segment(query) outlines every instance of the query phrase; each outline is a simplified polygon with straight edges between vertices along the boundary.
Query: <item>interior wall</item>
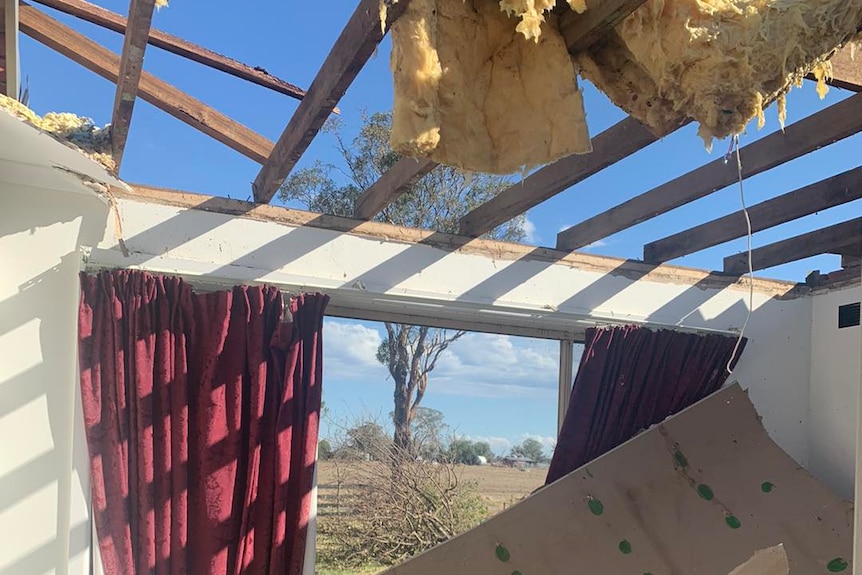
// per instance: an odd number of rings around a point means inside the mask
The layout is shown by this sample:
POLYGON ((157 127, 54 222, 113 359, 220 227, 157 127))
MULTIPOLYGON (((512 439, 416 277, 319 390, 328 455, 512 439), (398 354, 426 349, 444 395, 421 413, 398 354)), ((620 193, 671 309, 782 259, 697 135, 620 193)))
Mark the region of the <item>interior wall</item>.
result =
POLYGON ((838 328, 838 306, 846 304, 859 302, 862 292, 859 287, 818 294, 812 297, 812 328, 809 429, 810 433, 810 470, 843 497, 851 500, 854 495, 857 393, 860 383, 860 327, 838 328))
MULTIPOLYGON (((126 244, 132 255, 123 257, 110 230, 91 253, 90 262, 100 266, 131 265, 158 272, 174 273, 227 283, 264 281, 292 290, 324 290, 339 307, 418 314, 455 314, 464 322, 493 318, 498 322, 552 324, 561 331, 607 321, 736 331, 744 325, 750 305, 754 311, 745 335, 751 340, 734 376, 749 392, 773 439, 802 465, 808 465, 808 421, 811 303, 806 297, 784 297, 793 285, 760 281, 750 303, 748 289, 713 274, 676 268, 650 268, 624 261, 579 254, 554 259, 547 254, 507 253, 505 244, 480 254, 478 248, 456 250, 428 242, 398 241, 408 231, 387 228, 376 237, 363 232, 347 233, 285 221, 302 217, 270 206, 272 220, 243 217, 212 211, 223 200, 191 195, 179 201, 175 194, 167 203, 119 197, 126 244)), ((252 207, 236 202, 237 211, 252 207)))
POLYGON ((77 328, 78 274, 82 259, 78 246, 92 245, 93 239, 102 235, 107 210, 104 204, 91 194, 46 191, 0 182, 0 359, 0 575, 91 574, 91 529, 89 517, 89 461, 84 434, 77 374, 77 328))

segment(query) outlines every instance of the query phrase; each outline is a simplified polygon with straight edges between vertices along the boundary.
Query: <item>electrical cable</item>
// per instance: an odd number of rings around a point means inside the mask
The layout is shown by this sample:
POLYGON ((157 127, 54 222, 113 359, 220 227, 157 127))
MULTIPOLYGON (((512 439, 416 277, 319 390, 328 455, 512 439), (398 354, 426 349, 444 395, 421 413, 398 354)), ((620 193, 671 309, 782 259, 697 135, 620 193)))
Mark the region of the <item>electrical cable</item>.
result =
POLYGON ((745 332, 752 314, 754 297, 753 276, 752 239, 752 226, 745 200, 742 165, 739 144, 739 137, 735 135, 731 143, 731 148, 725 158, 726 163, 731 155, 731 151, 735 148, 735 153, 737 165, 740 199, 747 227, 747 248, 748 280, 749 288, 747 316, 740 331, 739 337, 735 345, 731 356, 726 367, 729 376, 733 376, 733 370, 732 365, 743 340, 745 332))

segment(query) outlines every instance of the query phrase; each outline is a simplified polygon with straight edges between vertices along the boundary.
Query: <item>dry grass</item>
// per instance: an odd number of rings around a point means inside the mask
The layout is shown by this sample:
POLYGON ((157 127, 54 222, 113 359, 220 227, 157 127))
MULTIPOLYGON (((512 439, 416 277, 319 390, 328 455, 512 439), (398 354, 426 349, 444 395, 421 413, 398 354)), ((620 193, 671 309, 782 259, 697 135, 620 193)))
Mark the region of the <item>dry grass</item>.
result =
MULTIPOLYGON (((462 480, 476 482, 491 514, 494 514, 516 503, 543 485, 547 470, 540 468, 523 471, 511 468, 492 466, 456 466, 462 480)), ((328 512, 330 502, 334 500, 337 489, 336 466, 333 462, 320 462, 318 475, 320 514, 328 512)), ((362 463, 346 464, 342 462, 338 465, 362 465, 362 463)))

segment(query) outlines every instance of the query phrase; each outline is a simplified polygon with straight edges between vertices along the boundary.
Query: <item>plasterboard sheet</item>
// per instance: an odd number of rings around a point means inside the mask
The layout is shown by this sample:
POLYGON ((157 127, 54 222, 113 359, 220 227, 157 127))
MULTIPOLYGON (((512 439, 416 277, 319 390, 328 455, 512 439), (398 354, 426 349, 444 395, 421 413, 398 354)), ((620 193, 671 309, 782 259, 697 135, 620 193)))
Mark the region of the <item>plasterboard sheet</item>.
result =
POLYGON ((792 575, 851 572, 853 505, 836 497, 777 446, 767 435, 747 394, 735 383, 567 476, 478 527, 388 571, 389 575, 544 575, 582 573, 616 575, 729 575, 766 550, 784 548, 792 575))

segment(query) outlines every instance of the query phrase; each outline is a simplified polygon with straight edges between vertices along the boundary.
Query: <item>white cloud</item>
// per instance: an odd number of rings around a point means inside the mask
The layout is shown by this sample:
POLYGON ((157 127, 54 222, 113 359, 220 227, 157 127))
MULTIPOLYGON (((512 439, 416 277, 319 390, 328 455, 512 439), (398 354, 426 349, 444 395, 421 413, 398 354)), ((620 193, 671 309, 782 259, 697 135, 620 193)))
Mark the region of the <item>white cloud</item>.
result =
POLYGON ((467 439, 467 440, 475 442, 484 442, 489 444, 492 452, 498 455, 504 455, 509 453, 513 444, 511 440, 505 437, 489 436, 459 436, 459 438, 467 439))
MULTIPOLYGON (((471 397, 498 398, 550 398, 556 396, 559 350, 557 342, 479 333, 468 333, 450 346, 440 357, 430 377, 434 393, 471 397)), ((324 365, 327 378, 361 380, 383 383, 389 378, 388 370, 376 360, 376 353, 383 337, 381 330, 353 321, 327 319, 324 331, 324 365)))
POLYGON ((556 393, 559 351, 555 342, 490 334, 468 333, 452 345, 441 357, 435 370, 431 375, 435 392, 444 394, 494 398, 513 397, 552 397, 556 393))
POLYGON ((535 224, 525 213, 523 227, 525 235, 525 241, 529 243, 537 243, 539 240, 539 238, 535 224))
POLYGON ((377 350, 382 340, 380 332, 359 323, 339 320, 326 319, 324 330, 324 366, 327 378, 366 379, 378 379, 383 382, 388 374, 386 370, 376 359, 377 350))
POLYGON ((568 228, 572 227, 572 224, 564 224, 559 228, 557 233, 560 233, 568 229, 568 228))
POLYGON ((607 246, 609 242, 602 240, 597 240, 580 249, 585 251, 602 247, 607 246))

